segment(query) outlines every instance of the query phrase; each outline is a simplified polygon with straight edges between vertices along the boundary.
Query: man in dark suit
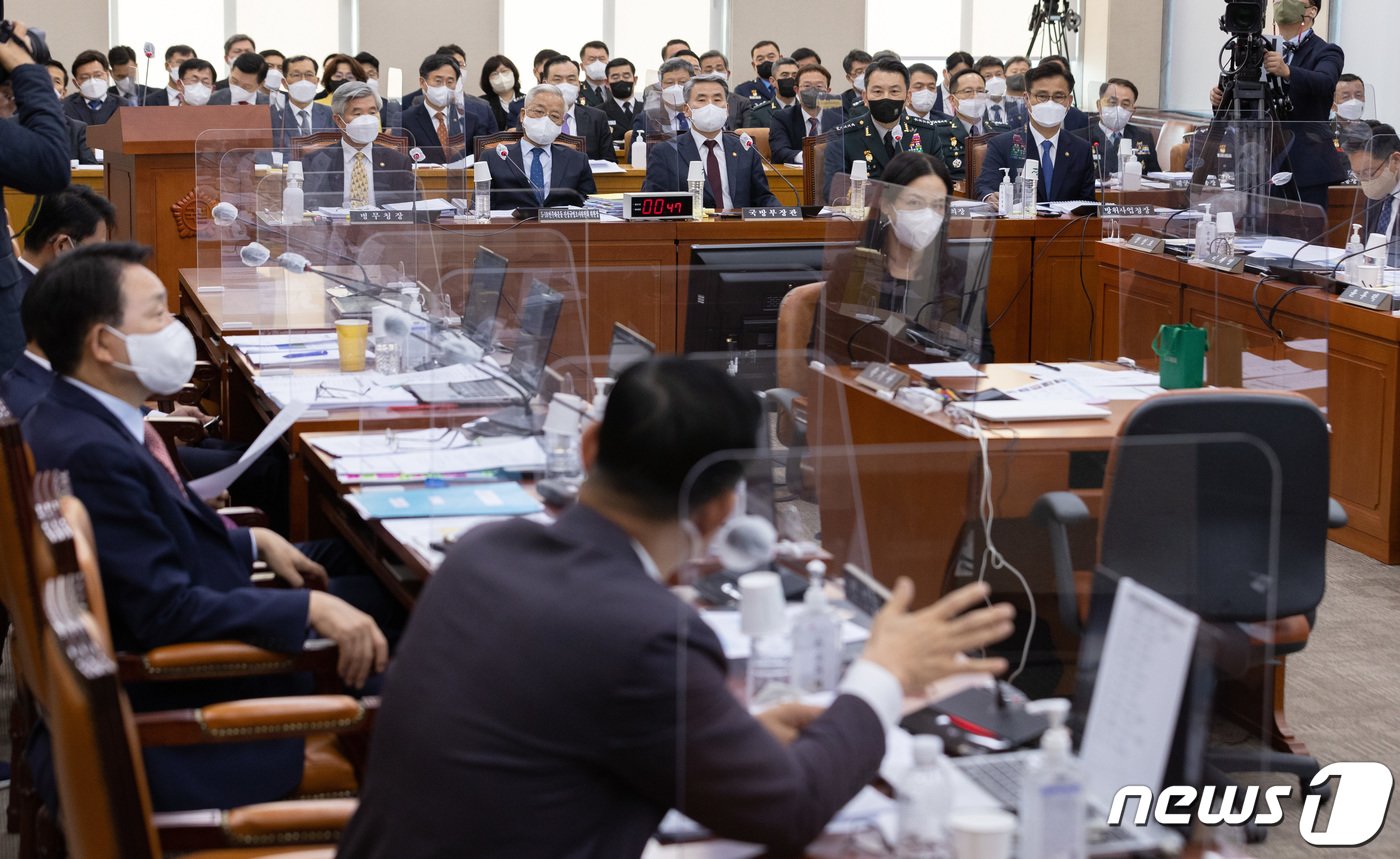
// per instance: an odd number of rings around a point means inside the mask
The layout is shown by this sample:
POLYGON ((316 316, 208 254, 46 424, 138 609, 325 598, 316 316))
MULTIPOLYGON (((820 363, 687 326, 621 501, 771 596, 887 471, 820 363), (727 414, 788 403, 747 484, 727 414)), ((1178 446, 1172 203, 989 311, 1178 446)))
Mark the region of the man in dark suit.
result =
POLYGON ((883 58, 867 65, 864 95, 866 111, 834 129, 827 147, 824 166, 823 199, 830 199, 832 180, 837 174, 850 174, 852 162, 862 160, 866 163, 869 179, 878 179, 884 168, 894 156, 903 151, 922 151, 948 161, 955 156, 945 151, 944 140, 953 139, 951 126, 947 120, 928 121, 911 115, 907 111, 910 77, 909 69, 900 60, 883 58))
POLYGON ((262 84, 266 79, 268 68, 266 61, 256 52, 245 52, 238 55, 234 60, 227 79, 228 85, 212 94, 208 103, 212 105, 251 105, 255 104, 268 105, 270 101, 268 93, 262 91, 262 84))
MULTIPOLYGON (((57 193, 71 182, 69 130, 48 71, 29 55, 27 31, 19 25, 14 38, 0 44, 0 66, 9 71, 17 120, 0 123, 0 187, 12 187, 29 194, 57 193)), ((21 267, 15 259, 13 241, 0 242, 0 373, 8 370, 22 354, 26 338, 19 319, 21 267)), ((8 235, 8 216, 0 206, 0 235, 8 235)))
POLYGON ((1018 178, 1027 158, 1036 158, 1041 163, 1037 197, 1040 202, 1057 202, 1094 199, 1094 170, 1090 145, 1085 138, 1067 132, 1063 126, 1073 86, 1072 80, 1055 64, 1045 64, 1027 72, 1030 108, 1029 126, 999 135, 989 143, 981 171, 976 183, 975 197, 997 206, 1003 168, 1010 168, 1012 180, 1018 178))
POLYGON ((420 88, 424 96, 403 112, 402 127, 408 132, 416 146, 422 149, 427 163, 440 164, 452 162, 464 157, 464 152, 471 152, 474 138, 488 133, 479 124, 476 115, 463 115, 456 110, 452 96, 460 69, 449 55, 437 54, 425 58, 420 65, 420 88), (447 141, 457 135, 463 135, 463 141, 458 147, 448 148, 447 141))
MULTIPOLYGON (((720 74, 728 81, 730 77, 730 71, 726 55, 719 50, 709 50, 699 56, 700 74, 720 74)), ((726 130, 733 131, 743 127, 750 103, 748 99, 732 91, 728 100, 729 119, 726 125, 726 130)))
POLYGON ((779 201, 769 188, 761 159, 732 134, 723 131, 727 115, 728 84, 719 76, 702 76, 689 80, 685 87, 686 101, 685 110, 690 126, 689 132, 647 148, 647 172, 643 191, 687 191, 690 163, 700 161, 705 178, 704 206, 715 209, 779 206, 779 201))
POLYGON ((111 86, 110 71, 106 55, 99 51, 89 50, 81 53, 76 57, 71 67, 73 82, 78 91, 64 99, 64 110, 68 115, 89 125, 104 125, 122 104, 118 98, 110 96, 109 91, 111 86))
POLYGON ((776 88, 771 82, 773 67, 782 55, 778 44, 770 40, 764 40, 755 44, 751 50, 751 63, 755 72, 755 79, 740 84, 733 90, 755 104, 770 100, 776 95, 776 88))
POLYGON ((611 100, 608 77, 608 66, 610 59, 610 51, 606 43, 598 40, 594 40, 585 43, 580 49, 579 64, 583 78, 579 100, 585 106, 601 109, 611 100))
POLYGON ((524 137, 520 142, 509 144, 483 154, 483 161, 489 165, 492 177, 492 208, 499 209, 581 205, 596 189, 587 155, 571 148, 554 142, 561 130, 566 112, 563 96, 554 85, 543 84, 530 89, 525 97, 525 109, 520 118, 524 137))
MULTIPOLYGON (((626 859, 638 858, 667 810, 674 807, 721 837, 760 843, 783 855, 798 853, 878 770, 886 732, 898 719, 903 695, 957 669, 958 652, 997 641, 1012 632, 1010 606, 980 608, 952 619, 984 599, 985 586, 971 585, 916 613, 907 612, 913 585, 901 578, 887 607, 874 621, 870 640, 826 710, 787 703, 754 718, 727 687, 728 666, 718 639, 699 615, 667 590, 664 576, 699 551, 735 504, 742 460, 714 454, 753 448, 761 412, 754 396, 713 366, 670 358, 637 363, 623 373, 612 390, 602 425, 590 427, 582 443, 588 475, 575 506, 549 526, 518 520, 472 531, 451 553, 426 588, 391 671, 357 812, 340 842, 340 859, 451 856, 467 843, 477 859, 524 856, 626 859), (565 717, 551 702, 570 701, 565 717), (705 461, 698 480, 687 479, 705 461)), ((965 669, 1001 671, 1005 660, 975 659, 965 669)))
MULTIPOLYGON (((237 58, 245 53, 256 53, 257 49, 254 40, 246 34, 238 33, 227 38, 224 46, 225 66, 226 73, 230 71, 237 58)), ((215 91, 227 88, 230 83, 228 77, 215 82, 214 87, 215 91)))
POLYGON ((677 57, 663 62, 658 70, 659 89, 648 88, 644 109, 635 115, 633 130, 644 133, 648 142, 659 142, 690 131, 689 120, 685 111, 685 85, 694 76, 689 60, 677 57))
POLYGON ((304 193, 308 207, 350 208, 381 207, 387 203, 409 202, 415 198, 416 184, 409 157, 393 149, 372 145, 379 132, 378 99, 371 88, 362 82, 352 81, 340 85, 333 97, 332 110, 336 125, 342 132, 342 141, 320 149, 306 158, 303 168, 306 179, 304 193))
POLYGON ((146 98, 154 93, 157 89, 138 82, 139 68, 135 51, 129 46, 120 45, 110 48, 107 55, 113 83, 108 91, 109 95, 118 100, 124 106, 144 106, 146 98))
POLYGON ((1118 154, 1122 140, 1128 140, 1138 161, 1142 163, 1143 175, 1161 170, 1156 153, 1156 143, 1153 134, 1147 130, 1129 123, 1139 95, 1135 84, 1125 79, 1113 78, 1101 85, 1097 107, 1099 121, 1079 135, 1088 137, 1098 161, 1098 178, 1106 180, 1118 169, 1118 154))
POLYGON ((272 122, 274 146, 285 151, 289 150, 291 138, 337 128, 330 106, 316 103, 314 99, 319 88, 318 63, 312 58, 302 54, 287 59, 284 64, 284 77, 288 91, 285 105, 280 108, 272 107, 272 122))
POLYGON ((165 52, 165 66, 167 78, 162 82, 164 86, 153 86, 146 95, 143 106, 175 106, 179 104, 181 92, 178 86, 180 66, 187 60, 198 58, 196 52, 188 45, 171 45, 165 52))
MULTIPOLYGON (((330 592, 301 589, 307 577, 325 581, 326 569, 283 538, 265 529, 230 529, 179 480, 156 434, 142 421, 141 404, 154 394, 168 394, 193 367, 194 344, 187 330, 166 311, 166 289, 157 276, 141 264, 149 250, 130 244, 100 244, 73 251, 44 269, 29 294, 36 338, 58 378, 24 421, 23 429, 38 468, 66 470, 91 519, 113 641, 116 649, 141 652, 180 642, 233 639, 289 654, 302 650, 309 628, 339 644, 341 678, 354 689, 387 666, 388 644, 375 620, 332 593, 342 587, 361 588, 365 575, 329 579, 330 592), (258 589, 248 579, 254 556, 268 564, 292 589, 258 589)), ((154 806, 161 809, 221 808, 284 797, 296 789, 304 767, 302 742, 272 741, 186 751, 166 748, 145 755, 154 806)), ((292 676, 197 684, 155 684, 127 689, 136 711, 189 707, 250 695, 286 694, 304 689, 306 681, 292 676)), ((36 737, 30 756, 40 788, 52 784, 45 738, 36 737)))
POLYGON ((585 141, 585 151, 589 159, 616 162, 616 157, 612 142, 612 134, 606 113, 598 109, 585 106, 579 102, 579 65, 572 59, 562 54, 545 61, 542 68, 543 82, 557 87, 564 96, 566 109, 562 133, 583 137, 585 141))
POLYGON ((43 195, 36 200, 37 212, 23 239, 23 246, 18 261, 21 268, 21 281, 18 288, 20 299, 39 270, 63 254, 85 244, 106 242, 116 225, 116 210, 109 201, 85 185, 74 184, 56 193, 43 195))
POLYGON ((776 113, 769 123, 769 144, 774 164, 801 164, 803 159, 803 140, 826 133, 842 123, 842 115, 839 110, 830 108, 822 109, 822 102, 830 97, 830 74, 823 66, 815 65, 801 69, 797 77, 797 103, 776 113))
MULTIPOLYGON (((1393 126, 1373 120, 1349 122, 1341 140, 1342 148, 1357 179, 1366 201, 1363 217, 1363 243, 1371 234, 1379 233, 1389 241, 1400 234, 1397 224, 1400 220, 1400 141, 1393 126)), ((1390 266, 1400 266, 1400 245, 1392 245, 1388 250, 1390 266)))
POLYGON ((940 87, 936 88, 932 108, 934 113, 952 116, 952 107, 947 97, 951 94, 954 79, 965 70, 973 68, 974 59, 971 54, 965 51, 955 51, 946 58, 942 83, 940 87))
POLYGON ((607 117, 614 142, 622 141, 626 132, 633 129, 635 119, 642 111, 644 105, 641 99, 637 97, 635 66, 626 58, 614 58, 607 63, 606 68, 610 98, 600 107, 607 117))
MULTIPOLYGON (((1089 128, 1088 115, 1076 106, 1071 101, 1063 125, 1066 130, 1074 132, 1089 128)), ((1070 83, 1073 91, 1074 79, 1068 58, 1058 55, 1045 56, 1040 62, 1039 66, 1053 65, 1060 69, 1070 83)), ((1029 90, 1030 77, 1027 73, 1027 87, 1029 90)))

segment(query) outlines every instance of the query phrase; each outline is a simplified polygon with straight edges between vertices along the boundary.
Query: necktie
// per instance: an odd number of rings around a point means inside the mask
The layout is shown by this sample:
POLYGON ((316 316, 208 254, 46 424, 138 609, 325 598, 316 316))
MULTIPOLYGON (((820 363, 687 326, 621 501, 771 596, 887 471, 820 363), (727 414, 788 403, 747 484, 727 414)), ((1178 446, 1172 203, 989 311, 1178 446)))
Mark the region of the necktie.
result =
POLYGON ((992 116, 993 122, 1000 124, 1004 124, 1002 109, 1000 105, 992 105, 992 116))
POLYGON ((969 132, 969 136, 980 136, 982 132, 978 125, 974 124, 971 128, 969 132))
POLYGON ((351 207, 356 208, 366 206, 368 202, 368 174, 366 166, 367 160, 364 152, 356 152, 351 179, 351 207))
POLYGON ((1109 139, 1108 144, 1108 150, 1107 154, 1109 158, 1116 159, 1121 139, 1121 133, 1114 132, 1109 139))
POLYGON ((532 158, 530 170, 530 180, 535 192, 535 196, 538 204, 543 206, 545 198, 545 183, 541 152, 539 147, 531 150, 532 158))
POLYGON ((1375 232, 1389 237, 1389 232, 1393 218, 1396 197, 1392 196, 1386 198, 1385 202, 1382 207, 1379 219, 1375 228, 1375 232))
POLYGON ((887 152, 892 155, 897 152, 897 145, 893 138, 892 130, 884 135, 884 141, 887 152))
POLYGON ((685 133, 689 131, 689 124, 684 113, 677 113, 676 118, 678 131, 681 133, 685 133))
POLYGON ((143 429, 144 445, 164 471, 170 476, 179 494, 184 498, 188 498, 187 492, 166 446, 159 433, 150 422, 143 421, 143 429))
POLYGON ((705 176, 708 189, 712 198, 713 208, 718 209, 724 208, 723 194, 720 163, 716 153, 717 146, 715 140, 707 140, 705 144, 707 150, 705 176))
POLYGON ((564 120, 562 131, 563 134, 572 134, 572 124, 570 115, 566 114, 564 120))
POLYGON ((808 118, 808 136, 817 136, 819 133, 818 119, 814 118, 808 118))
POLYGON ((624 121, 628 129, 633 125, 633 111, 631 102, 629 101, 623 105, 624 121))
POLYGON ((310 135, 310 130, 309 113, 304 109, 297 112, 299 131, 301 135, 310 135))
POLYGON ((448 133, 444 116, 442 111, 435 112, 435 124, 439 145, 444 151, 447 147, 448 133))
POLYGON ((95 112, 100 108, 102 104, 102 100, 92 100, 87 103, 90 109, 95 112))
POLYGON ((1053 186, 1053 179, 1054 167, 1051 155, 1053 149, 1053 145, 1051 141, 1047 140, 1042 142, 1041 147, 1041 161, 1042 185, 1047 199, 1049 199, 1051 190, 1053 186))

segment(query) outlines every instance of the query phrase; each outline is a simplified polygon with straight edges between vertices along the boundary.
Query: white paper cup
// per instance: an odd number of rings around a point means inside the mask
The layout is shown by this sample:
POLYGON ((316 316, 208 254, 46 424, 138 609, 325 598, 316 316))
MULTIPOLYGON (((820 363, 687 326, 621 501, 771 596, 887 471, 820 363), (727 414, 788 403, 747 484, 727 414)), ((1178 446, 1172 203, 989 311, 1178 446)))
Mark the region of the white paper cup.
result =
POLYGON ((955 811, 948 816, 946 827, 950 835, 956 859, 1010 859, 1017 825, 1017 817, 1005 811, 988 809, 955 811))

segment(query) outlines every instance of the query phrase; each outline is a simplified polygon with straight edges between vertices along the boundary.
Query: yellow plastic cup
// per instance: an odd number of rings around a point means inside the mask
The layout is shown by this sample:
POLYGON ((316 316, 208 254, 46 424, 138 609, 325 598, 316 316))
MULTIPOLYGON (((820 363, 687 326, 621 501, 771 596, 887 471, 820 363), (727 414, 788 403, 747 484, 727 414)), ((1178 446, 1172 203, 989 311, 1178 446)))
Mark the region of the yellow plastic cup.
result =
POLYGON ((365 370, 369 321, 362 319, 342 319, 336 321, 337 341, 339 356, 339 367, 342 372, 357 372, 365 370))

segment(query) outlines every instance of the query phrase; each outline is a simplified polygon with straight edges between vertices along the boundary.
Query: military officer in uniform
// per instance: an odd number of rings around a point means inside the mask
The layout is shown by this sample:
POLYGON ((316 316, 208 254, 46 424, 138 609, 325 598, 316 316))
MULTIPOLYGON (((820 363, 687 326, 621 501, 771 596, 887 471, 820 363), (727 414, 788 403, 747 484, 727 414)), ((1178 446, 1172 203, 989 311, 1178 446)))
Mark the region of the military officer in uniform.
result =
POLYGON ((797 80, 799 68, 798 63, 790 57, 782 57, 773 64, 771 82, 775 88, 775 96, 764 101, 751 102, 744 116, 742 128, 764 128, 769 127, 773 119, 780 111, 793 106, 797 103, 797 80))
POLYGON ((878 179, 884 167, 896 154, 906 151, 922 151, 963 168, 964 157, 961 148, 945 151, 944 141, 957 142, 950 124, 945 120, 944 125, 910 116, 906 110, 909 90, 909 70, 900 60, 881 59, 867 66, 863 97, 867 112, 833 129, 827 146, 824 166, 823 197, 829 200, 833 176, 839 173, 850 174, 852 161, 865 161, 869 179, 878 179))
POLYGON ((1121 140, 1129 140, 1135 157, 1141 162, 1143 175, 1160 171, 1153 134, 1146 129, 1129 124, 1136 105, 1138 90, 1132 82, 1121 78, 1111 78, 1099 87, 1098 120, 1088 128, 1075 133, 1089 138, 1098 165, 1097 178, 1107 179, 1118 170, 1118 154, 1121 140))

